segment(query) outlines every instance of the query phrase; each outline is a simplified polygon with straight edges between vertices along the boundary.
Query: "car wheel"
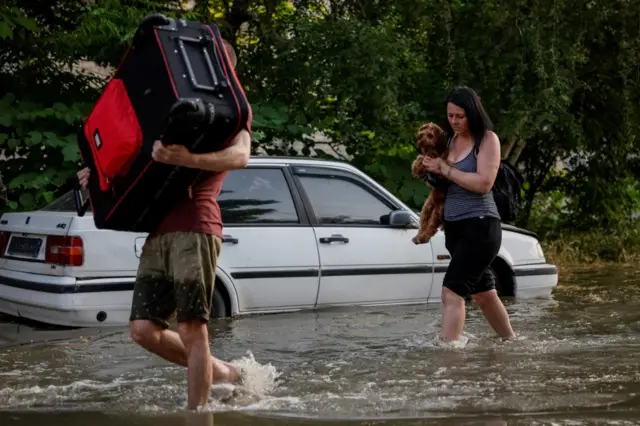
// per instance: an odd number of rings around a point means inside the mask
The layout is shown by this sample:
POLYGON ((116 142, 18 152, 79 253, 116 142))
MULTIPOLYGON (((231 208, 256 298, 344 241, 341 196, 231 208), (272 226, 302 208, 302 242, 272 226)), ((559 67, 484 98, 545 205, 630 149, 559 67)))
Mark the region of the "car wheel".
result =
POLYGON ((227 309, 225 301, 220 289, 216 286, 214 290, 212 305, 212 318, 222 318, 227 317, 227 309))
POLYGON ((493 275, 495 279, 495 287, 499 297, 515 297, 515 283, 513 277, 512 279, 513 274, 510 268, 504 263, 500 262, 501 263, 495 263, 490 266, 490 271, 493 275))
POLYGON ((502 292, 501 281, 499 275, 495 268, 491 265, 488 269, 488 272, 493 276, 495 284, 495 288, 498 294, 498 296, 502 296, 502 292))
MULTIPOLYGON (((498 269, 494 265, 488 266, 488 272, 493 275, 495 284, 495 288, 499 297, 512 296, 513 290, 509 290, 509 288, 504 288, 505 283, 498 272, 498 269)), ((470 302, 473 300, 471 295, 469 295, 465 298, 466 302, 470 302)))

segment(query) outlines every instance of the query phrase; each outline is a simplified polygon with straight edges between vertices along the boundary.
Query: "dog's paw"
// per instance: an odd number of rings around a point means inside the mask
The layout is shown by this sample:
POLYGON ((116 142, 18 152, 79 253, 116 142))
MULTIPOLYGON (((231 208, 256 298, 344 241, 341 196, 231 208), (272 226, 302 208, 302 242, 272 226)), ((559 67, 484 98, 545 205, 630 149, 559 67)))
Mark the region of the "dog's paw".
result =
POLYGON ((424 242, 420 239, 419 235, 417 235, 412 238, 412 242, 416 245, 418 245, 426 243, 426 241, 424 242))

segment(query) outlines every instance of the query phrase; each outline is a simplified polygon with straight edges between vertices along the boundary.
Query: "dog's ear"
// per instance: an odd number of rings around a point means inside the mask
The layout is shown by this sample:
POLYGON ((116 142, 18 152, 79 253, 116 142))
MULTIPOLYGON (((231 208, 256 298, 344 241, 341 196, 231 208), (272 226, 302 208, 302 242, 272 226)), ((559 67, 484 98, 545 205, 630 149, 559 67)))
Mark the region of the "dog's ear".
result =
POLYGON ((424 136, 422 130, 424 126, 423 124, 416 133, 415 138, 416 136, 415 145, 416 147, 420 153, 423 153, 424 136))
POLYGON ((448 143, 447 138, 445 133, 440 128, 440 130, 437 134, 437 139, 436 146, 437 144, 437 149, 442 151, 444 152, 447 148, 448 143))
POLYGON ((424 153, 427 148, 428 150, 429 144, 430 146, 429 141, 425 134, 423 134, 419 140, 418 145, 421 152, 424 153))

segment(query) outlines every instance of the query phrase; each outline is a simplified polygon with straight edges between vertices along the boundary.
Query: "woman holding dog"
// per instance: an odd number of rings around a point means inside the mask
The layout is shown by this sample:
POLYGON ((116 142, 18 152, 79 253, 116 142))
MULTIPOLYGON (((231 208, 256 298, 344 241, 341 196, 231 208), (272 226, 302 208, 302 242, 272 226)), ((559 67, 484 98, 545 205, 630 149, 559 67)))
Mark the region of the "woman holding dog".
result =
POLYGON ((449 153, 447 162, 440 158, 424 157, 423 164, 429 171, 444 177, 449 181, 444 208, 444 221, 445 245, 451 256, 451 261, 444 278, 442 294, 443 308, 443 327, 441 338, 447 342, 457 341, 461 337, 465 319, 465 299, 469 295, 477 302, 490 325, 503 339, 511 339, 515 337, 506 309, 497 295, 494 276, 488 269, 498 253, 502 240, 502 232, 499 214, 491 192, 501 158, 500 140, 492 130, 492 123, 479 98, 473 89, 462 87, 453 90, 446 98, 447 122, 444 128, 449 140, 449 153))

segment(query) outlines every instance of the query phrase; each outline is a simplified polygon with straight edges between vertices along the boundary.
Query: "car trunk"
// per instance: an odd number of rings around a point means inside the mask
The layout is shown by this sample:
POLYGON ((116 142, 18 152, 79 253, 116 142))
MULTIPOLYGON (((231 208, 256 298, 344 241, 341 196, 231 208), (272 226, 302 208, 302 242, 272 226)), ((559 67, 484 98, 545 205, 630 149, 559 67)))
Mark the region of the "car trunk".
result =
POLYGON ((35 211, 21 213, 4 213, 0 218, 0 268, 16 271, 27 271, 31 273, 54 275, 64 275, 66 266, 82 261, 82 239, 67 236, 74 214, 65 212, 35 211))

